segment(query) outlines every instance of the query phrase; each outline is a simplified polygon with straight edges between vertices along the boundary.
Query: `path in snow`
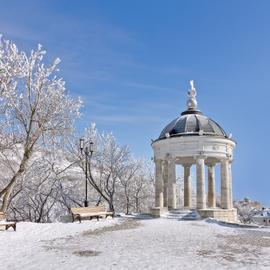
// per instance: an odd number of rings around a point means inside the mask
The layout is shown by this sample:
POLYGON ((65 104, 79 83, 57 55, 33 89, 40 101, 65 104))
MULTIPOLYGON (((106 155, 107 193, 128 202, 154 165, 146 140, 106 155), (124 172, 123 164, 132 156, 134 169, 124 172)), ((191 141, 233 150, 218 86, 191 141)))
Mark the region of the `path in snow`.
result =
POLYGON ((2 248, 0 255, 0 269, 38 269, 45 270, 55 269, 59 270, 78 269, 82 270, 89 269, 184 269, 270 269, 270 232, 266 230, 251 230, 225 227, 202 221, 182 221, 163 219, 155 219, 137 220, 120 218, 95 221, 85 221, 81 224, 77 223, 73 224, 43 224, 19 223, 17 233, 0 231, 0 239, 2 248))

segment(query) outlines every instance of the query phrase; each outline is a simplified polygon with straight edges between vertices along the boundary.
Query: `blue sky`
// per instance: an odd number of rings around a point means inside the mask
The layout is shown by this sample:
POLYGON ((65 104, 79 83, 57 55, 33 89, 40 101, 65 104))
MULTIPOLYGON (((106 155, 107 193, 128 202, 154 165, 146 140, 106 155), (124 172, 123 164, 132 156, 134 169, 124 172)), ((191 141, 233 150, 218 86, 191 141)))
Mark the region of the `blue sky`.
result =
POLYGON ((234 198, 250 197, 270 205, 270 181, 268 173, 270 147, 269 139, 270 127, 269 123, 270 87, 270 1, 224 1, 171 1, 123 1, 64 1, 59 0, 37 1, 1 1, 0 18, 0 32, 7 38, 16 42, 21 49, 28 50, 40 43, 47 49, 49 60, 58 57, 62 58, 61 73, 67 83, 67 89, 74 95, 80 95, 84 101, 83 115, 77 127, 82 130, 92 122, 96 122, 99 129, 113 132, 121 144, 128 144, 136 156, 151 158, 152 152, 149 140, 157 138, 163 127, 185 109, 186 95, 189 80, 193 78, 198 94, 199 109, 222 125, 227 132, 232 134, 237 143, 233 172, 234 198))

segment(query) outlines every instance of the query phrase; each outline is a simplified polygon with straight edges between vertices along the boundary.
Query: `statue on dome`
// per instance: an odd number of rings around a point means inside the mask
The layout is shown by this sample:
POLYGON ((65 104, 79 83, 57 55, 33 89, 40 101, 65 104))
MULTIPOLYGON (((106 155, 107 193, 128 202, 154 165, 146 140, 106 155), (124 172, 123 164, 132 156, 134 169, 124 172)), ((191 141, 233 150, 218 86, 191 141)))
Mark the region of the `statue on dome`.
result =
POLYGON ((194 81, 192 80, 190 80, 190 89, 188 91, 188 97, 189 97, 187 102, 187 106, 189 110, 196 110, 197 108, 196 94, 196 90, 194 86, 194 81))
POLYGON ((195 97, 196 95, 196 90, 194 86, 194 81, 192 80, 190 80, 190 90, 188 92, 189 97, 195 97))

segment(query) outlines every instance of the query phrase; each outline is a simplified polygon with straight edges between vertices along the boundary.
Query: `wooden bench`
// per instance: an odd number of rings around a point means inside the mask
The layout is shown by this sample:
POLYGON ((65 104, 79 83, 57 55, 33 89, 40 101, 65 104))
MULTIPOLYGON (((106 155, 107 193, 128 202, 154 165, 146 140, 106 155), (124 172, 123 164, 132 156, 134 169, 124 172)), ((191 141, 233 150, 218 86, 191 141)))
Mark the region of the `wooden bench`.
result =
POLYGON ((98 206, 94 207, 85 207, 75 208, 71 208, 71 212, 73 221, 78 220, 81 222, 82 219, 85 218, 90 218, 90 220, 93 218, 97 218, 98 221, 99 219, 99 218, 104 216, 106 218, 109 216, 113 217, 113 212, 108 212, 104 206, 98 206))
POLYGON ((11 229, 12 227, 15 232, 16 230, 16 222, 12 222, 6 221, 5 213, 1 212, 0 213, 0 226, 4 226, 6 231, 7 230, 11 227, 11 229))

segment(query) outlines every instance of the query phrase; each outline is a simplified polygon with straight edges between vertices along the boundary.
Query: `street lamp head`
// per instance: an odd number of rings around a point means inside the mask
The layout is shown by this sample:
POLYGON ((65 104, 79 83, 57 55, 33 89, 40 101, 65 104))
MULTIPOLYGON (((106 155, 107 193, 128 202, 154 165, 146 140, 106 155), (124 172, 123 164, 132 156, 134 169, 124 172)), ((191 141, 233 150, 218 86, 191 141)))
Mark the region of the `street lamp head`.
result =
POLYGON ((91 139, 90 141, 89 146, 90 150, 89 148, 91 155, 94 151, 94 143, 91 139))
POLYGON ((85 155, 88 156, 89 154, 89 148, 87 147, 85 147, 85 155))
POLYGON ((80 146, 79 144, 80 147, 81 153, 84 147, 84 138, 80 138, 80 142, 79 140, 80 146))

